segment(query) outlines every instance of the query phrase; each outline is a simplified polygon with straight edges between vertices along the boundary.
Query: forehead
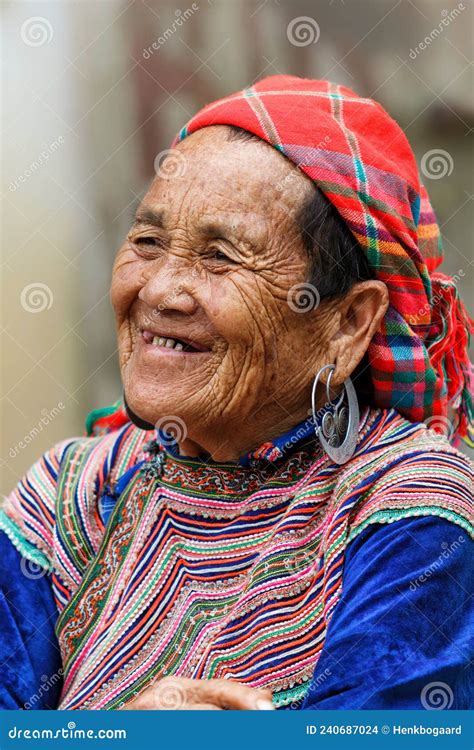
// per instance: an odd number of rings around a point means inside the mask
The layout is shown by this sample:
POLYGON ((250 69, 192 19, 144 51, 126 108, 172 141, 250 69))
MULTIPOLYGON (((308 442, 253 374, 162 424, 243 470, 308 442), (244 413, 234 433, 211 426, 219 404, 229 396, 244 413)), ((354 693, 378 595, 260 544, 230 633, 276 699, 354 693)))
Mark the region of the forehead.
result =
POLYGON ((284 215, 293 218, 306 196, 314 190, 310 180, 288 159, 263 140, 228 140, 229 129, 225 126, 211 126, 193 133, 177 145, 160 164, 157 174, 144 201, 149 205, 155 203, 168 207, 171 212, 179 212, 184 208, 204 214, 218 212, 244 220, 248 211, 256 217, 282 219, 284 215))

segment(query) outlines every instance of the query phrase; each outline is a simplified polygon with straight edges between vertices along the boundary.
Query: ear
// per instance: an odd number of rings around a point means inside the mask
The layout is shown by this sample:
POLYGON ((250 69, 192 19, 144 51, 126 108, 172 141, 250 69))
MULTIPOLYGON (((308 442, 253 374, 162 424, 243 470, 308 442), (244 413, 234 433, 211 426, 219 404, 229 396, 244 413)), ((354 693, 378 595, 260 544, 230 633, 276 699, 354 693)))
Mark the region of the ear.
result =
POLYGON ((356 283, 342 299, 338 305, 339 321, 339 326, 329 343, 330 360, 337 366, 332 379, 334 385, 342 384, 346 378, 350 376, 361 360, 368 347, 371 340, 378 329, 389 305, 389 296, 387 286, 382 282, 375 279, 356 283))

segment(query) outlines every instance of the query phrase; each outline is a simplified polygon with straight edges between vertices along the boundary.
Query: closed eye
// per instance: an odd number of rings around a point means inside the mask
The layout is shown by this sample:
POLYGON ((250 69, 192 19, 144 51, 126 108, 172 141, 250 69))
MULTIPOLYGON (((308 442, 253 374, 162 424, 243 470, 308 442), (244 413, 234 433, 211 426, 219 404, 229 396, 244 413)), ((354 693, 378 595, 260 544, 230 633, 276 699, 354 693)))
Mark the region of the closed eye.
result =
POLYGON ((147 236, 143 236, 134 239, 133 241, 135 245, 141 246, 145 246, 162 247, 163 245, 162 241, 155 237, 147 236))
POLYGON ((216 260, 223 263, 234 264, 238 262, 228 255, 219 248, 211 248, 211 252, 210 257, 212 260, 216 260))
POLYGON ((226 254, 219 250, 217 251, 216 251, 213 257, 218 260, 233 262, 226 254))

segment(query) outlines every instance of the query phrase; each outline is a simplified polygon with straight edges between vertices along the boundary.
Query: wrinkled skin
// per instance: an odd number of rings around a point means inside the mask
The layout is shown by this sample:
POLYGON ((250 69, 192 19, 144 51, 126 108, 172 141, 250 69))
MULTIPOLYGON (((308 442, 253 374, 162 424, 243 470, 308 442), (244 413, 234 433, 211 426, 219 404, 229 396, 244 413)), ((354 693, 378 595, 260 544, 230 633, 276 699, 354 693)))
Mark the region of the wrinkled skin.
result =
MULTIPOLYGON (((181 453, 192 456, 209 453, 215 461, 234 461, 246 451, 286 431, 308 415, 314 374, 325 364, 336 364, 332 382, 338 388, 359 363, 386 310, 389 298, 385 285, 377 280, 358 283, 341 299, 325 302, 305 313, 288 304, 288 294, 294 285, 308 281, 309 262, 295 218, 304 198, 315 189, 310 180, 268 144, 227 140, 227 127, 214 125, 187 137, 164 162, 137 212, 137 218, 115 261, 111 293, 117 324, 122 381, 129 406, 142 419, 153 424, 164 417, 182 420, 186 428, 178 440, 181 453), (164 353, 144 342, 143 330, 195 341, 209 351, 194 354, 164 353)), ((172 677, 171 694, 180 696, 179 709, 241 709, 256 710, 270 708, 271 693, 226 680, 193 680, 172 677)), ((167 677, 146 689, 124 708, 140 710, 169 708, 167 677)), ((317 407, 325 401, 325 387, 321 384, 317 407)))
MULTIPOLYGON (((178 440, 183 455, 210 454, 215 461, 234 461, 242 454, 289 429, 308 415, 314 374, 329 362, 337 365, 332 381, 336 390, 359 363, 388 306, 388 291, 380 281, 359 282, 341 299, 323 302, 309 312, 296 311, 288 302, 289 289, 308 280, 309 262, 295 218, 303 200, 315 189, 310 180, 281 154, 264 142, 228 141, 226 126, 213 126, 196 132, 182 141, 165 161, 139 207, 136 220, 114 263, 111 293, 117 324, 121 373, 128 404, 137 415, 154 425, 162 417, 182 420, 186 428, 178 440), (191 339, 209 350, 201 353, 161 353, 143 340, 142 329, 191 339), (163 212, 159 223, 149 213, 163 212)), ((320 385, 319 404, 325 401, 325 387, 320 385)))
POLYGON ((271 700, 272 696, 270 690, 253 688, 229 679, 216 679, 202 680, 178 677, 173 676, 164 678, 151 685, 136 698, 130 701, 123 708, 127 710, 274 710, 271 700))

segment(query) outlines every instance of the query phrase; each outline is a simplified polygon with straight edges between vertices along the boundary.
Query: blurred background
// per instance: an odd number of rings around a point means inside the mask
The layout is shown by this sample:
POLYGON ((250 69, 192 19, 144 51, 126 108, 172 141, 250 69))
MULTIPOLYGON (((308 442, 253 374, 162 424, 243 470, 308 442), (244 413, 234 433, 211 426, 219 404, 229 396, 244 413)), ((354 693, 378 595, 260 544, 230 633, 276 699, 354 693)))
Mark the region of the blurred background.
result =
POLYGON ((207 102, 251 84, 260 77, 280 73, 333 80, 381 102, 405 130, 415 152, 442 229, 446 260, 442 269, 454 276, 472 315, 472 131, 474 118, 472 76, 472 4, 445 0, 312 0, 204 0, 176 3, 151 0, 62 1, 58 2, 1 2, 3 32, 2 223, 2 492, 6 494, 38 456, 60 439, 83 434, 85 415, 93 408, 113 403, 121 394, 113 321, 108 292, 112 262, 136 207, 154 173, 155 160, 195 111, 207 102))

